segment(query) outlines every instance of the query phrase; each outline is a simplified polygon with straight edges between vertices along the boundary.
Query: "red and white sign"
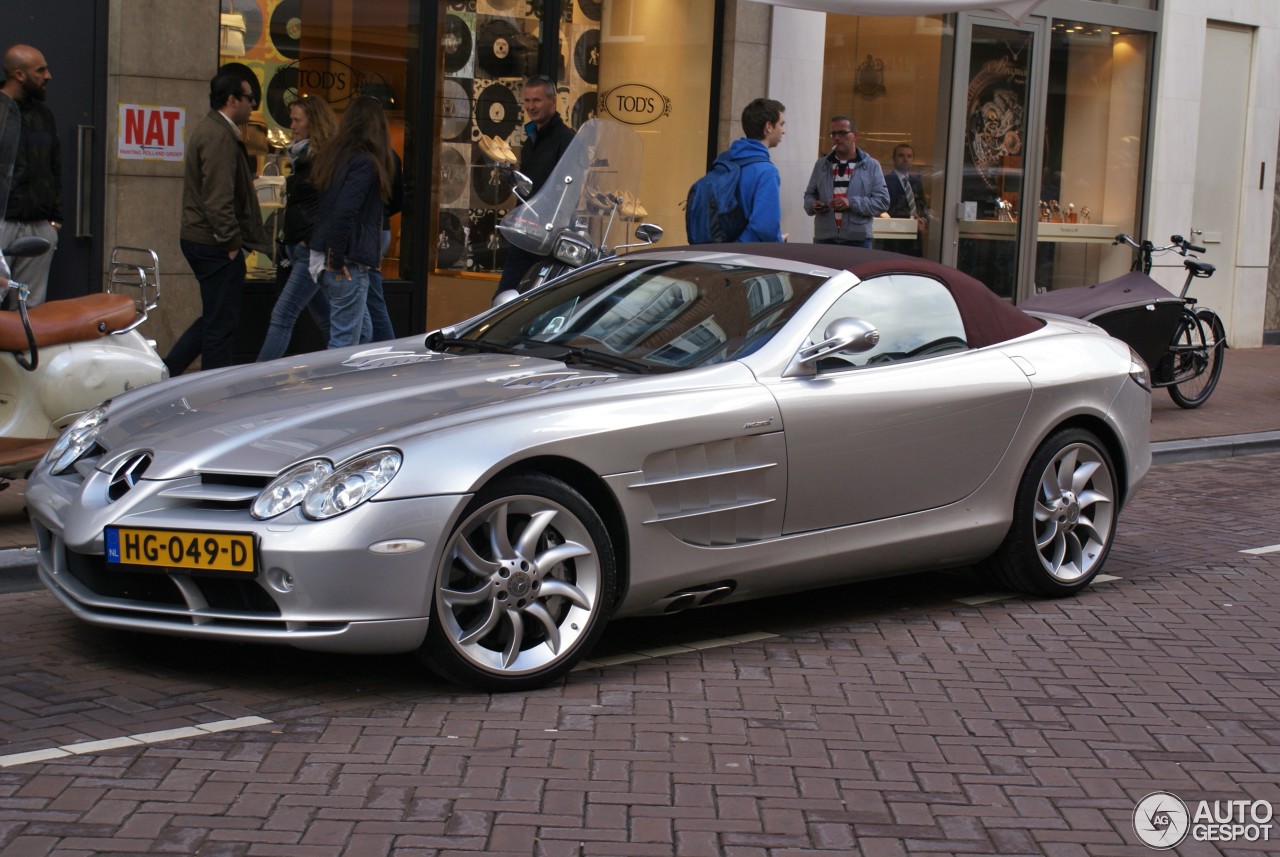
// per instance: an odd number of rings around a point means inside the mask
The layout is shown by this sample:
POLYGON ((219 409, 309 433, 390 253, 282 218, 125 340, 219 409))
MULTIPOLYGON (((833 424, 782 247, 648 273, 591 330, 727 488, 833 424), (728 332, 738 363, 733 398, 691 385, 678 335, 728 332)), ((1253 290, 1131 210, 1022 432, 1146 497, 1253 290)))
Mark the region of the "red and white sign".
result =
POLYGON ((185 109, 178 107, 168 107, 121 104, 119 108, 119 118, 117 155, 118 159, 135 160, 183 161, 185 152, 185 109))

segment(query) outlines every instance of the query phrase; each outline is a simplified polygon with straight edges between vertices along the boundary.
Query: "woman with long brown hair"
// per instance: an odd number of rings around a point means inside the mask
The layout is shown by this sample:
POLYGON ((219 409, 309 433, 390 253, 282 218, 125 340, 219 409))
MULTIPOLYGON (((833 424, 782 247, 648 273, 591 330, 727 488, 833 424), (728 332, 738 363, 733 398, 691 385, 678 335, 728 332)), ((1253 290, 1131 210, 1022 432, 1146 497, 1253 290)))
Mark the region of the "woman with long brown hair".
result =
POLYGON ((387 123, 382 104, 369 96, 356 97, 344 114, 337 133, 317 156, 313 168, 313 182, 322 192, 316 223, 312 233, 310 266, 331 306, 329 348, 338 348, 367 341, 371 331, 367 302, 370 270, 380 266, 384 205, 391 197, 393 166, 387 123))
POLYGON ((269 328, 257 360, 261 362, 283 356, 288 347, 296 322, 304 308, 308 308, 321 331, 327 331, 329 314, 327 301, 309 272, 309 240, 317 213, 318 193, 311 180, 314 157, 338 131, 337 117, 327 102, 316 96, 304 95, 290 106, 290 123, 293 139, 287 150, 293 169, 286 179, 286 205, 283 216, 282 241, 290 274, 272 310, 269 328))

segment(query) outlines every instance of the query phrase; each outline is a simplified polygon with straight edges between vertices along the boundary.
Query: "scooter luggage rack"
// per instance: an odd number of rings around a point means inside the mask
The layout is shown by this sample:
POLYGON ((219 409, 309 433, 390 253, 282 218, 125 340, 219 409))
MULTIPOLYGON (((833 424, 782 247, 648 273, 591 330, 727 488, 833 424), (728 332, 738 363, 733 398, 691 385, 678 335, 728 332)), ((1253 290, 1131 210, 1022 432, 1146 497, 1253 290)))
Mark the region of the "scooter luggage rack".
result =
POLYGON ((158 306, 160 291, 158 254, 152 249, 123 246, 118 246, 112 249, 105 292, 126 294, 125 290, 137 290, 137 295, 134 299, 138 316, 133 323, 114 333, 124 333, 132 330, 148 320, 150 311, 158 306))

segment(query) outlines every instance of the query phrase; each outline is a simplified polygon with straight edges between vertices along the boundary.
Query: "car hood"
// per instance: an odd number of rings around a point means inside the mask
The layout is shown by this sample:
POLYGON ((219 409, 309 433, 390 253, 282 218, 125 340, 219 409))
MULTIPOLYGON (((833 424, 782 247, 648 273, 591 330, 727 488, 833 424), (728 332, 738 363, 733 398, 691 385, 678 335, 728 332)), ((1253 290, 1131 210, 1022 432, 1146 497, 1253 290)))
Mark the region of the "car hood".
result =
POLYGON ((559 392, 580 395, 591 388, 644 380, 644 376, 625 375, 536 358, 496 354, 450 355, 398 344, 379 348, 343 349, 184 377, 129 393, 114 404, 100 442, 108 450, 147 450, 155 457, 147 473, 150 479, 178 478, 196 471, 272 475, 293 463, 314 455, 339 460, 426 430, 490 416, 497 408, 559 392))

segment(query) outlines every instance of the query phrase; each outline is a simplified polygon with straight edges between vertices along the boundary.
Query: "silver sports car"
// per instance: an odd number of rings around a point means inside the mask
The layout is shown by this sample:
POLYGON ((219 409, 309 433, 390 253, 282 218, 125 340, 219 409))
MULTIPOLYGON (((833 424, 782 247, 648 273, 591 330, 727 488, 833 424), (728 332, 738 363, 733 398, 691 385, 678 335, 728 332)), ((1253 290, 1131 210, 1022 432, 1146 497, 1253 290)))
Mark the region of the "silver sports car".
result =
POLYGON ((1083 321, 1028 316, 957 270, 893 254, 815 245, 726 245, 641 252, 597 263, 457 326, 420 337, 192 375, 126 393, 85 415, 63 435, 30 479, 28 495, 43 582, 69 610, 89 623, 122 629, 348 652, 419 651, 424 662, 448 679, 493 691, 527 688, 555 680, 588 653, 610 617, 662 613, 893 574, 974 564, 1006 587, 1043 596, 1069 595, 1089 584, 1105 562, 1121 508, 1150 466, 1147 368, 1129 347, 1083 321))

